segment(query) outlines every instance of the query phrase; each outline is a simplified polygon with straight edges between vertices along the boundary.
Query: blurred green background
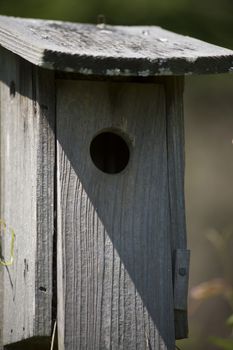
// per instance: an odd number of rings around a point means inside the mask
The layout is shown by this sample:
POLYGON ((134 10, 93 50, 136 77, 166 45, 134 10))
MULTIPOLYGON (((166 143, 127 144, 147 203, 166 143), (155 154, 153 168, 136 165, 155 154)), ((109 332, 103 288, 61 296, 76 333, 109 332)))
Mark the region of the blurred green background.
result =
POLYGON ((0 5, 0 13, 8 15, 65 20, 84 22, 96 23, 98 14, 105 14, 108 24, 136 24, 140 25, 145 24, 157 25, 185 34, 201 38, 219 44, 229 47, 233 47, 232 25, 233 25, 233 0, 205 0, 201 1, 189 0, 129 0, 125 1, 115 0, 41 0, 36 1, 30 0, 1 0, 0 5))
MULTIPOLYGON (((228 321, 233 312, 233 297, 232 293, 233 277, 232 267, 233 255, 233 146, 233 75, 216 75, 214 76, 190 77, 186 78, 185 103, 186 160, 186 196, 187 222, 189 246, 192 252, 190 276, 190 305, 189 310, 190 338, 176 343, 180 349, 195 350, 233 349, 233 345, 228 348, 224 340, 219 348, 213 345, 210 340, 212 336, 228 339, 232 336, 233 322, 228 321)), ((37 0, 0 0, 0 14, 27 17, 96 23, 99 14, 105 14, 107 24, 147 25, 158 25, 170 30, 183 34, 196 37, 215 44, 233 49, 233 0, 205 0, 201 1, 189 0, 130 0, 126 1, 112 0, 37 0)))

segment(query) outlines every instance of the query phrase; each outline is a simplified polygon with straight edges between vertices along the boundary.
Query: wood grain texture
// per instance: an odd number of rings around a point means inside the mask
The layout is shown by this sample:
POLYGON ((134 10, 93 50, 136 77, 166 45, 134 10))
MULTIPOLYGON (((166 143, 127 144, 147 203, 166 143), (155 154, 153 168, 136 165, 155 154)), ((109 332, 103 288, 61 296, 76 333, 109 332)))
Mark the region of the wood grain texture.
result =
POLYGON ((176 34, 155 26, 119 26, 82 24, 66 22, 28 19, 0 16, 0 44, 11 51, 21 56, 25 59, 37 65, 56 70, 75 72, 85 75, 116 76, 135 76, 174 75, 231 72, 233 68, 233 51, 226 49, 192 38, 176 34))
MULTIPOLYGON (((9 344, 32 337, 41 336, 50 336, 52 324, 52 267, 53 245, 54 215, 54 177, 55 141, 53 132, 54 126, 54 81, 52 72, 45 73, 9 52, 0 48, 0 88, 1 144, 1 217, 14 229, 16 237, 15 242, 14 261, 11 267, 1 267, 3 278, 3 294, 0 301, 3 307, 1 324, 3 332, 2 337, 3 344, 9 344)), ((4 256, 8 257, 10 236, 6 234, 4 238, 4 256)))
MULTIPOLYGON (((173 282, 174 284, 175 268, 175 255, 177 249, 187 249, 187 243, 186 224, 185 211, 184 184, 185 157, 184 150, 184 124, 183 101, 184 79, 181 77, 170 77, 165 79, 166 93, 167 126, 168 167, 169 194, 170 212, 170 222, 171 242, 173 261, 173 282)), ((188 329, 187 310, 179 310, 175 309, 175 329, 176 339, 188 338, 188 329)))
POLYGON ((55 82, 53 72, 33 67, 34 99, 35 114, 38 119, 37 162, 36 176, 37 182, 36 202, 37 206, 37 238, 35 294, 35 327, 34 331, 36 336, 43 336, 51 334, 52 323, 56 315, 56 266, 53 266, 56 259, 53 255, 56 253, 53 244, 56 243, 56 235, 54 223, 55 208, 54 206, 55 200, 54 195, 55 191, 55 82))
POLYGON ((173 350, 175 338, 174 333, 174 320, 171 251, 169 231, 170 222, 167 164, 165 101, 163 85, 154 84, 139 84, 73 81, 59 81, 57 93, 58 180, 58 333, 60 350, 99 349, 140 349, 173 350), (89 148, 92 138, 101 130, 111 128, 126 137, 130 145, 130 161, 126 169, 121 173, 113 175, 102 173, 92 162, 89 152, 89 148))
POLYGON ((187 313, 187 297, 188 293, 189 271, 190 251, 189 251, 185 249, 177 249, 175 252, 175 256, 174 277, 174 309, 177 310, 186 311, 187 313))

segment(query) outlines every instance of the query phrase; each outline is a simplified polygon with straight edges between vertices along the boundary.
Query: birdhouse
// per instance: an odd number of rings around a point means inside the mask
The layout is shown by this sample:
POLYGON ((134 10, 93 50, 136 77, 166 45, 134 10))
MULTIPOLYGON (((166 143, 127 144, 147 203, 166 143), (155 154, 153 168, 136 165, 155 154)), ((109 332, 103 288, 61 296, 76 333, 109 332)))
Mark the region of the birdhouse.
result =
POLYGON ((0 16, 0 107, 1 129, 1 230, 0 328, 3 346, 25 344, 33 349, 49 342, 57 324, 59 350, 143 349, 174 350, 175 340, 187 337, 187 301, 189 254, 186 243, 184 183, 183 77, 188 74, 223 73, 233 70, 233 52, 192 38, 175 34, 157 27, 94 25, 16 18, 0 16))

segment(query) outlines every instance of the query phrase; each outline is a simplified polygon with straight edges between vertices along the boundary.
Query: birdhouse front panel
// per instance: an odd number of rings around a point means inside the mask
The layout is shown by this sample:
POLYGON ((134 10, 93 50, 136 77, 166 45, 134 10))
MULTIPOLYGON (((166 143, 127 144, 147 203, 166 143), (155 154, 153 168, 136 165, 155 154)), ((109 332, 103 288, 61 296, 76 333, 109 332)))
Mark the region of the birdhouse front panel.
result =
POLYGON ((59 324, 63 328, 63 339, 59 338, 61 349, 146 349, 148 345, 152 349, 172 349, 174 344, 174 326, 172 272, 171 239, 169 229, 169 206, 165 92, 163 84, 118 83, 68 80, 58 82, 57 99, 58 182, 58 210, 59 264, 58 272, 64 274, 59 283, 62 292, 58 301, 59 324))

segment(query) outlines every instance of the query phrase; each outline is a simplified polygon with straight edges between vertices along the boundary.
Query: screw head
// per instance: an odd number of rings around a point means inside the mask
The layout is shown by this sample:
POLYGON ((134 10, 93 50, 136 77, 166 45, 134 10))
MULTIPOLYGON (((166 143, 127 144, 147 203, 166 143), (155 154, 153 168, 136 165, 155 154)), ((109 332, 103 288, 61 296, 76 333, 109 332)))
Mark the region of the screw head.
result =
POLYGON ((179 275, 181 276, 185 276, 186 274, 186 268, 179 268, 179 275))

